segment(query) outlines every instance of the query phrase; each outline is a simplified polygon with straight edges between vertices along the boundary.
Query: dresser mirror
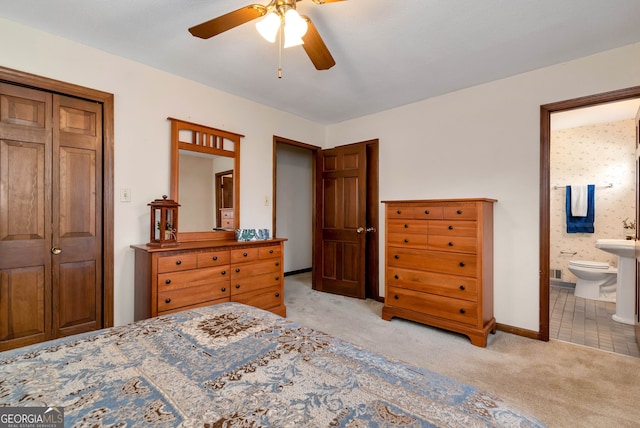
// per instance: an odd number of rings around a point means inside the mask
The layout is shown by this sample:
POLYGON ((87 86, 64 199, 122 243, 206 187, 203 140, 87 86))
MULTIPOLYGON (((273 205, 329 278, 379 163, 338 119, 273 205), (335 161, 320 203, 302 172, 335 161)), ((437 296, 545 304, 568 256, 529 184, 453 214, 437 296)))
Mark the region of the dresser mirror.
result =
POLYGON ((171 124, 171 198, 179 203, 178 241, 188 241, 218 239, 235 239, 235 231, 239 226, 239 184, 240 140, 243 135, 176 119, 170 118, 171 124))

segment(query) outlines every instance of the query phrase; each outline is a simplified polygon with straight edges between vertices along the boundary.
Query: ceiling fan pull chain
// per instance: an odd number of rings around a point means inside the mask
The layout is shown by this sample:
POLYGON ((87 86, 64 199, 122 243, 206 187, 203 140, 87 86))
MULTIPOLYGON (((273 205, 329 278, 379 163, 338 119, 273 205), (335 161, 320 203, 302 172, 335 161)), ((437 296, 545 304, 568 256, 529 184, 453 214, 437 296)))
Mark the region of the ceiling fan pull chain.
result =
POLYGON ((278 78, 281 79, 282 77, 282 64, 281 66, 282 58, 283 34, 283 29, 284 25, 281 24, 278 33, 278 78))

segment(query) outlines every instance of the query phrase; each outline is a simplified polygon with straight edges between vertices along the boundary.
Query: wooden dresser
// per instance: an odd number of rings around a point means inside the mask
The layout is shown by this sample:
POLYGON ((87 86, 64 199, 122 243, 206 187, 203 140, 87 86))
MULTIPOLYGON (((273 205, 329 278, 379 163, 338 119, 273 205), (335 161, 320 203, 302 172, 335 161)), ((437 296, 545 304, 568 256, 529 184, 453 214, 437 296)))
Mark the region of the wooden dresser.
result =
POLYGON ((135 251, 135 299, 134 320, 139 320, 185 309, 231 301, 238 302, 268 310, 282 316, 286 316, 286 307, 284 303, 284 280, 283 269, 284 239, 273 239, 264 241, 242 242, 224 240, 214 241, 200 241, 180 243, 176 246, 159 248, 142 245, 131 246, 135 251))
POLYGON ((221 208, 220 211, 220 227, 233 229, 234 227, 234 208, 221 208))
POLYGON ((391 320, 394 316, 458 332, 468 336, 474 345, 486 347, 488 332, 495 333, 496 323, 493 313, 493 204, 497 201, 490 199, 448 199, 444 200, 421 200, 383 201, 386 205, 386 295, 381 318, 391 320))

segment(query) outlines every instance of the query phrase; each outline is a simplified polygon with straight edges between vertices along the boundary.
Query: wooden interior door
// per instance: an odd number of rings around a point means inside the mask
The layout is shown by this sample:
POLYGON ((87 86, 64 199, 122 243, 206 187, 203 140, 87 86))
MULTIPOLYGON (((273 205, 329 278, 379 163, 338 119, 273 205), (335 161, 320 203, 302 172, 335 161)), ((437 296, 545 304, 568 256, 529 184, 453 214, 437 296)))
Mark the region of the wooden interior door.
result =
POLYGON ((635 120, 636 136, 636 207, 636 276, 635 287, 636 285, 635 306, 635 336, 637 345, 640 349, 640 258, 637 246, 639 245, 640 233, 640 107, 636 114, 635 120))
POLYGON ((53 195, 53 240, 52 244, 53 294, 53 331, 55 338, 101 328, 102 322, 102 141, 102 106, 97 103, 54 94, 53 195))
POLYGON ((0 350, 9 349, 58 337, 103 328, 103 240, 102 201, 103 192, 102 163, 102 104, 0 82, 0 350))
POLYGON ((364 142, 320 151, 318 162, 316 184, 316 217, 314 275, 316 290, 365 299, 366 241, 367 183, 366 146, 364 142))
POLYGON ((0 351, 51 339, 51 207, 50 202, 51 182, 52 126, 52 95, 46 92, 0 83, 0 351))

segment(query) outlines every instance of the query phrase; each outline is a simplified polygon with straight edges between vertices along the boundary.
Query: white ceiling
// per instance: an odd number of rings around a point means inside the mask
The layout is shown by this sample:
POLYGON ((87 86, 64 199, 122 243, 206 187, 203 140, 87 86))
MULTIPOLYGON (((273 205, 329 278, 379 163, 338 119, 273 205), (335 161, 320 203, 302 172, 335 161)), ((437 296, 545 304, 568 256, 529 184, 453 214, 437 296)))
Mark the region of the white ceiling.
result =
MULTIPOLYGON (((0 0, 0 16, 54 34, 191 79, 216 88, 325 124, 336 123, 468 87, 640 41, 640 0, 353 0, 321 5, 305 0, 297 4, 298 11, 312 19, 338 64, 327 71, 316 71, 300 46, 283 50, 283 78, 277 79, 277 47, 263 40, 251 22, 207 40, 192 37, 187 31, 189 27, 250 4, 250 0, 0 0)), ((265 5, 269 0, 253 0, 265 5)))

